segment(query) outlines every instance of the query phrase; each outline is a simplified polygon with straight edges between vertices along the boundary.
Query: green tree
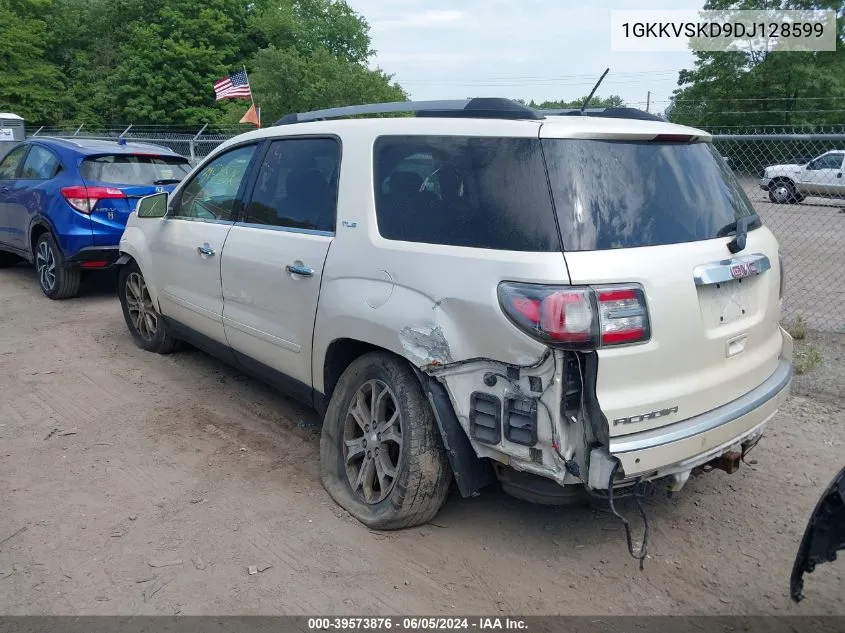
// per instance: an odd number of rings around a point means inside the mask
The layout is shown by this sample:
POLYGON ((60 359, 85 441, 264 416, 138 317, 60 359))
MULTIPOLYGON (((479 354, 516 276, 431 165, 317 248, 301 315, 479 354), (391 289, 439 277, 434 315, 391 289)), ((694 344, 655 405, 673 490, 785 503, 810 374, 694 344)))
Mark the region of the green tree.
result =
POLYGON ((343 0, 258 0, 249 21, 251 40, 263 48, 271 44, 280 49, 291 48, 306 56, 326 51, 333 56, 352 63, 365 63, 373 54, 369 33, 369 23, 343 0))
MULTIPOLYGON (((540 109, 557 109, 580 108, 587 98, 587 95, 571 101, 545 101, 540 103, 536 103, 532 100, 528 106, 540 109)), ((587 105, 588 108, 599 108, 620 107, 625 105, 624 99, 617 95, 611 95, 607 97, 594 96, 587 105)))
POLYGON ((262 119, 266 122, 271 122, 286 114, 330 107, 368 103, 399 101, 406 100, 407 96, 400 86, 381 70, 372 70, 361 64, 334 56, 324 49, 318 49, 307 56, 292 48, 278 48, 271 45, 258 52, 254 59, 251 81, 258 105, 262 106, 262 119))
POLYGON ((239 33, 243 30, 246 18, 241 0, 164 0, 157 15, 151 21, 139 21, 131 26, 121 51, 121 60, 107 79, 108 93, 99 95, 98 109, 110 120, 120 119, 137 123, 171 124, 176 123, 194 124, 218 120, 224 111, 214 101, 213 82, 241 62, 239 33))
POLYGON ((250 73, 256 100, 264 109, 265 116, 296 109, 405 98, 404 92, 383 72, 366 67, 373 54, 367 21, 342 0, 0 0, 0 107, 21 113, 32 123, 141 124, 193 124, 237 121, 246 109, 245 101, 214 101, 213 82, 244 64, 250 73), (283 91, 279 86, 295 86, 297 94, 283 91))
POLYGON ((709 0, 703 8, 711 10, 788 9, 832 9, 840 11, 838 51, 832 52, 775 52, 765 51, 731 52, 697 52, 694 69, 681 71, 678 85, 666 114, 672 121, 710 128, 776 125, 811 126, 841 122, 845 107, 845 50, 843 32, 845 10, 840 0, 709 0))
POLYGON ((41 16, 49 15, 53 7, 53 0, 0 0, 0 111, 10 111, 24 117, 31 124, 38 124, 64 117, 72 107, 65 91, 67 79, 59 66, 48 59, 48 24, 41 16))

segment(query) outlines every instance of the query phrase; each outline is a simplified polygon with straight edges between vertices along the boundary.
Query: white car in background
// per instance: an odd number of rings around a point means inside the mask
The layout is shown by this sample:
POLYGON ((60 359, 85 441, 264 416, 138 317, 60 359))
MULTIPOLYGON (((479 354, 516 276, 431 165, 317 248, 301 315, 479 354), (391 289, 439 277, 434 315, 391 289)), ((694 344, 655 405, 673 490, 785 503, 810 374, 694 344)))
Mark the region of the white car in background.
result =
POLYGON ((845 150, 834 150, 821 155, 805 164, 788 164, 765 167, 760 183, 761 189, 768 192, 771 201, 778 204, 797 203, 803 201, 805 197, 812 196, 835 198, 845 198, 845 176, 843 176, 843 162, 845 162, 845 150))

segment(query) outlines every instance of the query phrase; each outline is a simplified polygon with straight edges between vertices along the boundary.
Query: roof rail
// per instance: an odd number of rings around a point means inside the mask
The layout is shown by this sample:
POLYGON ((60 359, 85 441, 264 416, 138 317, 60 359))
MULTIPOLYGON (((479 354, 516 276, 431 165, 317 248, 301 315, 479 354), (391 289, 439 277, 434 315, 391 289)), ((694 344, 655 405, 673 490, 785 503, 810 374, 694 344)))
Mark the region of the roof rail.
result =
POLYGON ((642 120, 665 121, 657 115, 636 108, 626 107, 610 107, 608 108, 599 108, 587 109, 583 111, 579 108, 555 109, 539 109, 535 110, 539 115, 554 116, 590 116, 612 118, 635 119, 642 120))
POLYGON ((501 98, 472 98, 474 99, 456 100, 412 101, 379 103, 332 108, 301 113, 288 114, 273 125, 282 125, 360 115, 412 112, 418 117, 484 118, 499 119, 519 119, 536 120, 544 118, 542 114, 518 102, 501 98))
POLYGON ((67 143, 78 147, 81 146, 78 142, 70 138, 56 136, 44 135, 35 136, 31 135, 27 137, 26 141, 34 138, 37 140, 42 140, 59 141, 67 143))

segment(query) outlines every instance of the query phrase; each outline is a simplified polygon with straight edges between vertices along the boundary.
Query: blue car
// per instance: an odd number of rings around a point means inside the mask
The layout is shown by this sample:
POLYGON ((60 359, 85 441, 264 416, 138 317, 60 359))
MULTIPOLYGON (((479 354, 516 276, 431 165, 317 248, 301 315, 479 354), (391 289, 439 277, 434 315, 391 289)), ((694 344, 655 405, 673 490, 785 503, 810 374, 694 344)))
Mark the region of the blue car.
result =
POLYGON ((128 218, 139 198, 153 193, 172 190, 190 171, 189 160, 167 148, 146 144, 115 141, 45 138, 32 138, 14 147, 0 161, 0 268, 11 266, 22 260, 35 264, 42 292, 51 299, 64 299, 77 295, 83 272, 111 268, 118 258, 118 244, 128 218))

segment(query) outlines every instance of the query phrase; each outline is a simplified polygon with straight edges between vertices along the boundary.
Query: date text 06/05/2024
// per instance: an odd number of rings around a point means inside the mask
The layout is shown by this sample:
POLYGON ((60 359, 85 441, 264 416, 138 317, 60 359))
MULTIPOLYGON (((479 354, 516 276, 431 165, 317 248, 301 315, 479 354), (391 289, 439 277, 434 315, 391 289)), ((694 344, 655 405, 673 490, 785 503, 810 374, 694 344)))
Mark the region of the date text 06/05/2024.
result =
POLYGON ((363 630, 367 631, 384 630, 409 631, 482 630, 516 630, 527 631, 527 626, 524 619, 507 617, 487 617, 480 616, 476 617, 321 617, 309 618, 307 625, 309 630, 363 630))

